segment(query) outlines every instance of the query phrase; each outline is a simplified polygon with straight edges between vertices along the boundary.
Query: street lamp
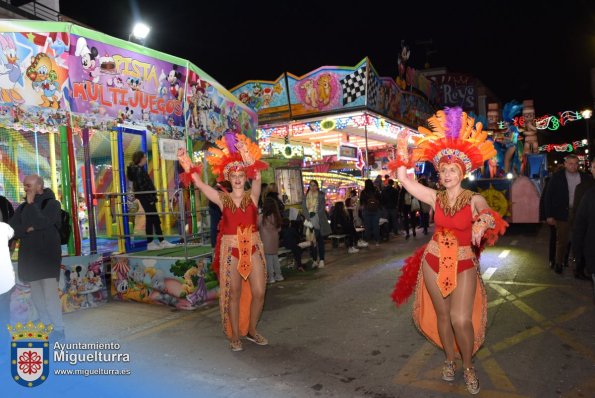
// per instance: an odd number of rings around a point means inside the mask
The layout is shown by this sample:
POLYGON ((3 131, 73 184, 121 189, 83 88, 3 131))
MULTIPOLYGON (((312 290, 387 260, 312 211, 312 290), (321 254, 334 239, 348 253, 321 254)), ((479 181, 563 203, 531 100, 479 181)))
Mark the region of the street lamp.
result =
POLYGON ((150 27, 147 25, 141 22, 137 22, 129 36, 128 41, 132 41, 133 36, 136 39, 143 45, 145 44, 145 40, 147 37, 150 31, 150 27))
POLYGON ((591 146, 592 148, 590 136, 589 119, 591 118, 592 114, 592 110, 588 109, 586 109, 580 112, 582 116, 586 121, 587 137, 586 135, 587 143, 587 147, 588 153, 592 153, 591 146))

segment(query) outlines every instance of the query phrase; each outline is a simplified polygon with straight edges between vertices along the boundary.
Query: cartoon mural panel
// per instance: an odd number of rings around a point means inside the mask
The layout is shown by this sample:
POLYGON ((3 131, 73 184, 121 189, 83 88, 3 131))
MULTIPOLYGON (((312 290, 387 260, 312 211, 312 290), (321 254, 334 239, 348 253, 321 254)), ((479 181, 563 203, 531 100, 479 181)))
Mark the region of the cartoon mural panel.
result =
POLYGON ((290 96, 291 112, 293 116, 312 114, 338 109, 365 106, 366 102, 366 64, 364 60, 354 68, 336 67, 323 67, 300 77, 288 73, 288 83, 290 96))
POLYGON ((215 274, 209 270, 210 259, 205 257, 173 260, 167 259, 139 257, 114 256, 112 260, 112 295, 115 299, 136 301, 154 304, 164 304, 180 309, 191 310, 207 301, 217 298, 218 292, 218 284, 215 274))
POLYGON ((61 272, 59 283, 59 293, 63 313, 71 312, 81 309, 92 308, 107 302, 107 291, 105 275, 105 267, 102 255, 91 255, 89 256, 64 257, 62 261, 61 272))
POLYGON ((286 88, 285 73, 272 82, 264 81, 250 81, 231 89, 231 92, 244 104, 258 112, 260 122, 271 121, 290 117, 289 110, 289 100, 286 88))
MULTIPOLYGON (((236 98, 224 95, 216 83, 209 81, 206 75, 191 66, 188 74, 186 100, 186 124, 189 136, 196 140, 213 142, 221 137, 228 131, 242 132, 248 136, 255 137, 255 133, 257 122, 256 114, 249 112, 238 103, 236 98)), ((262 101, 270 102, 270 98, 262 101)))
POLYGON ((67 49, 69 45, 69 35, 61 32, 44 33, 18 32, 5 32, 0 34, 0 126, 18 129, 26 129, 44 132, 49 131, 56 131, 55 127, 65 121, 65 99, 62 94, 64 88, 68 83, 67 49))
POLYGON ((378 113, 411 126, 425 125, 426 121, 433 113, 433 109, 428 100, 421 95, 411 91, 403 91, 399 86, 396 81, 390 78, 383 78, 379 77, 373 67, 371 67, 368 84, 368 94, 367 106, 378 113))
MULTIPOLYGON (((60 298, 63 313, 73 312, 78 310, 96 307, 107 302, 108 294, 106 285, 105 266, 102 255, 97 255, 70 257, 63 257, 58 284, 58 294, 60 298)), ((17 277, 16 286, 11 296, 10 310, 11 323, 26 322, 37 317, 36 311, 31 298, 30 284, 18 280, 18 265, 15 261, 13 265, 17 277)))
POLYGON ((434 112, 432 101, 434 90, 430 81, 418 74, 416 83, 422 86, 423 90, 415 88, 414 91, 402 91, 393 78, 380 78, 366 57, 354 67, 345 67, 327 66, 319 68, 301 77, 287 73, 278 78, 275 82, 249 81, 235 87, 232 91, 242 102, 258 112, 260 124, 280 120, 286 120, 298 116, 311 115, 352 108, 367 108, 392 119, 414 126, 422 125, 434 112), (283 76, 287 76, 288 101, 284 103, 285 88, 283 76), (288 102, 291 111, 287 112, 285 107, 288 102))
POLYGON ((185 67, 111 45, 76 35, 71 35, 72 43, 69 54, 70 84, 69 95, 71 110, 76 116, 74 127, 92 127, 108 129, 117 123, 131 125, 140 125, 158 134, 176 138, 182 137, 184 133, 183 103, 185 82, 187 72, 185 67))

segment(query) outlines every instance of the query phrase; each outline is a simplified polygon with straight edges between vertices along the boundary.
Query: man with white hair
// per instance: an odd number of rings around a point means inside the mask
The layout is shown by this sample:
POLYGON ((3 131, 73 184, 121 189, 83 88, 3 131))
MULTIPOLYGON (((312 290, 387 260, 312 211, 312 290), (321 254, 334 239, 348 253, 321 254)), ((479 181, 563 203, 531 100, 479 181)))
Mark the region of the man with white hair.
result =
POLYGON ((23 183, 26 196, 25 202, 19 205, 9 223, 14 230, 16 238, 20 239, 20 244, 18 256, 18 276, 21 281, 29 283, 31 288, 31 297, 41 321, 47 324, 51 323, 55 330, 52 336, 55 341, 64 341, 64 326, 60 301, 58 295, 58 279, 60 275, 61 257, 61 241, 58 228, 61 224, 61 205, 50 188, 44 188, 43 179, 37 175, 30 175, 25 177, 23 183))

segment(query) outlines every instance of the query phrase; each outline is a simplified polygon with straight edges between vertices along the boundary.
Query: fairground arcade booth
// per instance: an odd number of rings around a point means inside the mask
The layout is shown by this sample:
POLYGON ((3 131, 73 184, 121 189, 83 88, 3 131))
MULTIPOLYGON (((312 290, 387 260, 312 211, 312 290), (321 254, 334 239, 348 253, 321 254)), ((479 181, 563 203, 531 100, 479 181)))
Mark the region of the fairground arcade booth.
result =
MULTIPOLYGON (((16 208, 23 199, 22 181, 26 175, 36 174, 44 178, 45 186, 52 189, 69 215, 73 229, 68 244, 64 245, 60 289, 63 311, 69 311, 96 306, 107 300, 109 283, 114 298, 166 304, 185 309, 195 308, 209 298, 216 297, 217 283, 209 268, 211 249, 208 243, 209 219, 204 210, 205 200, 179 183, 176 153, 179 147, 187 148, 198 163, 204 156, 203 147, 229 131, 241 132, 254 139, 256 133, 257 115, 207 74, 189 61, 68 23, 15 20, 0 20, 1 66, 0 89, 0 191, 16 208), (135 151, 145 151, 148 159, 147 170, 156 187, 157 209, 166 239, 177 247, 147 252, 143 210, 134 196, 125 172, 135 151)), ((21 283, 13 296, 13 322, 31 319, 27 302, 28 287, 21 283)), ((18 249, 13 258, 16 264, 18 249)))
POLYGON ((334 200, 342 200, 349 189, 363 185, 362 177, 373 178, 378 174, 386 174, 386 165, 394 155, 394 147, 399 132, 407 130, 415 131, 435 110, 433 103, 436 94, 429 80, 410 69, 406 89, 402 89, 393 78, 379 76, 367 57, 352 67, 323 66, 300 77, 286 71, 274 81, 247 81, 231 89, 232 93, 244 103, 258 112, 259 124, 257 132, 259 141, 264 152, 273 155, 294 159, 288 166, 304 171, 301 178, 304 186, 312 179, 316 179, 334 200))

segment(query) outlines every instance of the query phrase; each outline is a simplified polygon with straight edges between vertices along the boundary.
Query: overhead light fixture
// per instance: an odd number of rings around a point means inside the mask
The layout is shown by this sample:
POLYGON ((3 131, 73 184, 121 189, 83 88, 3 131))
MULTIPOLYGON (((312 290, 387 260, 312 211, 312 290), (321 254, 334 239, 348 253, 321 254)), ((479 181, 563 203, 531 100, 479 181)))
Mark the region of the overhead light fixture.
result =
POLYGON ((129 36, 129 41, 131 41, 132 37, 133 37, 138 40, 144 45, 144 41, 147 37, 151 30, 149 26, 144 23, 140 22, 137 22, 134 26, 132 31, 130 35, 129 36))

